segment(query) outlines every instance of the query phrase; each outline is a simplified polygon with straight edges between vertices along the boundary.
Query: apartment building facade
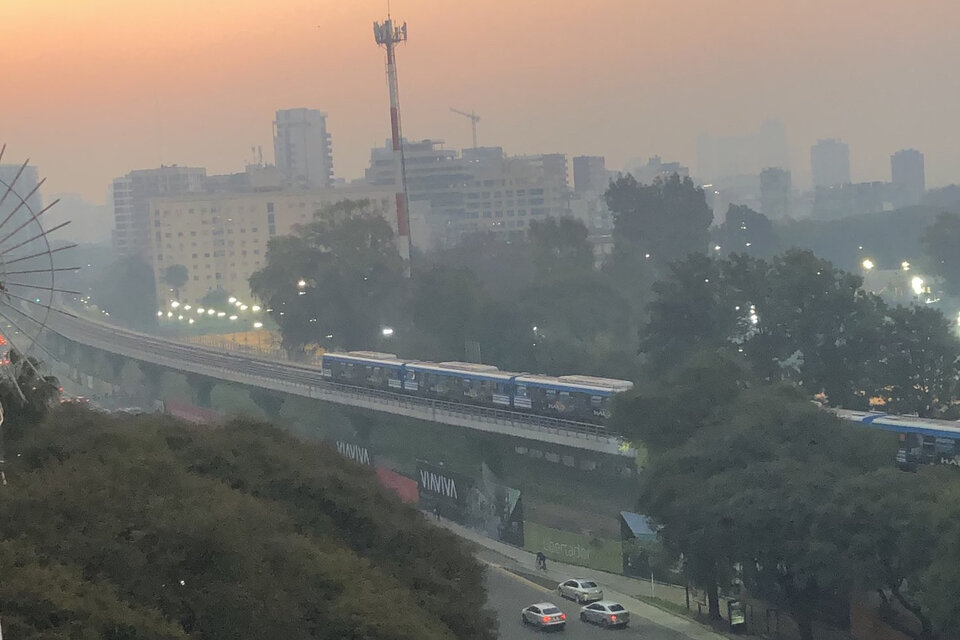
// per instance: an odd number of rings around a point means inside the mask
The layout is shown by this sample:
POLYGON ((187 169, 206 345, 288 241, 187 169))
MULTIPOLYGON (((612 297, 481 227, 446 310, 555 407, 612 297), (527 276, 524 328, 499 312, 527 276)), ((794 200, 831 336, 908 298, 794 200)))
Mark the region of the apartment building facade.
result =
POLYGON ((180 302, 196 304, 210 292, 220 289, 240 299, 251 300, 249 277, 266 265, 267 244, 272 237, 293 233, 295 225, 311 222, 325 207, 344 200, 369 200, 391 225, 396 225, 396 203, 393 188, 362 186, 312 190, 275 190, 244 192, 221 192, 190 194, 154 198, 149 201, 151 216, 151 251, 160 306, 170 303, 174 292, 164 278, 167 267, 181 265, 187 268, 188 282, 178 290, 180 302))

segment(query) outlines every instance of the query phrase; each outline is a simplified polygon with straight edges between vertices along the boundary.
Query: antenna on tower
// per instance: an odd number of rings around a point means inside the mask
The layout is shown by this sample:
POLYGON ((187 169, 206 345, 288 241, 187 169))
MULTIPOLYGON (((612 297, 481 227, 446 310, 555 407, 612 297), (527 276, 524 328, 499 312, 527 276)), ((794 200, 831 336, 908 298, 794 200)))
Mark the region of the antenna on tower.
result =
POLYGON ((395 170, 397 221, 397 234, 398 250, 404 262, 405 277, 410 277, 410 258, 412 245, 409 224, 408 202, 400 111, 399 96, 395 54, 396 45, 407 41, 407 28, 406 23, 396 27, 390 16, 388 3, 388 18, 384 23, 374 22, 375 42, 386 49, 386 68, 389 90, 391 129, 395 170))

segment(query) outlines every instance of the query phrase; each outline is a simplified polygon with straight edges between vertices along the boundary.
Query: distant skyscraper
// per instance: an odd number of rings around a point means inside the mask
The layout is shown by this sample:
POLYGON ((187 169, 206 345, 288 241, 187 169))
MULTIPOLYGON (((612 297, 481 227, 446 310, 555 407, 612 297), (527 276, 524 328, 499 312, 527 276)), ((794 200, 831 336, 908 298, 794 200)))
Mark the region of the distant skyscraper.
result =
POLYGON ((784 125, 779 120, 768 120, 755 132, 734 136, 716 137, 705 134, 699 136, 697 142, 698 164, 697 169, 700 180, 716 182, 724 178, 749 175, 756 176, 763 169, 769 167, 777 167, 790 170, 790 157, 784 125))
POLYGON ((608 173, 605 167, 605 158, 601 156, 578 156, 573 158, 573 169, 574 191, 577 195, 588 193, 602 193, 606 191, 609 182, 608 173))
POLYGON ((831 187, 851 182, 850 171, 849 148, 847 144, 838 139, 822 139, 811 147, 811 163, 813 183, 814 187, 831 187))
POLYGON ((309 187, 328 187, 332 185, 333 177, 333 163, 331 147, 331 138, 326 126, 326 113, 314 109, 298 108, 277 111, 274 126, 274 144, 276 165, 291 185, 304 188, 309 187))
POLYGON ((113 237, 114 247, 123 256, 140 256, 152 265, 151 216, 149 198, 203 191, 206 177, 206 169, 200 168, 181 167, 174 165, 154 169, 133 171, 113 181, 111 193, 114 212, 114 228, 113 237))
POLYGON ((924 154, 914 149, 899 150, 891 156, 891 167, 892 181, 904 194, 903 205, 913 205, 919 202, 925 191, 925 179, 924 154))
POLYGON ((791 172, 778 168, 767 168, 760 172, 760 212, 772 219, 787 217, 790 213, 791 191, 791 172))

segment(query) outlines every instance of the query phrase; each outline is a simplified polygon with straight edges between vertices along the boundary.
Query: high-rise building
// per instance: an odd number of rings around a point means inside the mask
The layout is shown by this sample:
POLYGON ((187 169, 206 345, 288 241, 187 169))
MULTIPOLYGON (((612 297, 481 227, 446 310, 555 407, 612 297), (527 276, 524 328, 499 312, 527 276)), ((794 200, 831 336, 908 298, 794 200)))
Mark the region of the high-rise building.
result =
POLYGON ((770 167, 760 172, 760 212, 772 219, 784 218, 790 215, 791 191, 791 173, 782 169, 770 167))
POLYGON ((766 167, 790 168, 790 157, 784 125, 778 120, 767 120, 757 131, 741 135, 719 137, 703 134, 698 137, 697 144, 698 164, 697 168, 699 180, 715 183, 725 178, 750 175, 755 176, 766 167))
POLYGON ((900 205, 917 205, 925 192, 925 179, 924 154, 914 149, 899 150, 891 156, 891 167, 892 181, 903 194, 904 201, 900 205))
POLYGON ((601 156, 578 156, 573 158, 573 177, 575 194, 580 195, 587 193, 596 193, 601 194, 606 191, 609 184, 609 175, 605 165, 605 158, 601 156))
POLYGON ((811 147, 811 164, 813 183, 814 188, 822 187, 826 188, 851 183, 849 151, 849 146, 845 143, 838 139, 821 139, 811 147))
POLYGON ((153 169, 132 171, 123 177, 117 178, 112 183, 111 196, 114 214, 113 245, 122 256, 142 256, 148 263, 152 263, 151 248, 151 222, 149 200, 154 197, 203 191, 206 177, 206 168, 181 167, 174 165, 153 169))
POLYGON ((276 165, 291 186, 303 188, 321 188, 331 186, 333 181, 333 163, 331 147, 331 138, 326 126, 326 113, 313 109, 297 108, 277 111, 274 126, 274 145, 276 165))
MULTIPOLYGON (((507 157, 499 146, 464 150, 462 154, 443 148, 443 140, 403 141, 407 188, 411 210, 428 203, 427 218, 418 229, 428 228, 428 238, 413 236, 413 243, 423 249, 452 246, 465 234, 478 231, 490 231, 509 237, 519 237, 525 233, 530 219, 570 215, 566 157, 562 154, 546 154, 533 156, 507 157)), ((371 162, 365 173, 365 183, 385 186, 394 185, 392 144, 388 141, 385 147, 371 149, 371 162)))

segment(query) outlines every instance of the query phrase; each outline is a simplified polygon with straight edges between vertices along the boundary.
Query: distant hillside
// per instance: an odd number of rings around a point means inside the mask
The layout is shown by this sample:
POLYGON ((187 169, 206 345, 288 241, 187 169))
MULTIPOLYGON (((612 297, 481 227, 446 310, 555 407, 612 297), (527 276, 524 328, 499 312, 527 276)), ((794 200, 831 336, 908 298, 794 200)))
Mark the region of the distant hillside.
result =
POLYGON ((236 421, 217 428, 198 428, 164 417, 117 418, 80 410, 63 410, 17 441, 7 443, 9 485, 0 489, 0 607, 5 635, 17 638, 259 638, 484 639, 497 637, 494 616, 475 605, 485 600, 481 566, 454 536, 433 526, 378 486, 370 471, 344 460, 327 447, 303 442, 270 425, 236 421))

